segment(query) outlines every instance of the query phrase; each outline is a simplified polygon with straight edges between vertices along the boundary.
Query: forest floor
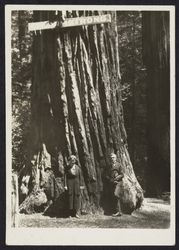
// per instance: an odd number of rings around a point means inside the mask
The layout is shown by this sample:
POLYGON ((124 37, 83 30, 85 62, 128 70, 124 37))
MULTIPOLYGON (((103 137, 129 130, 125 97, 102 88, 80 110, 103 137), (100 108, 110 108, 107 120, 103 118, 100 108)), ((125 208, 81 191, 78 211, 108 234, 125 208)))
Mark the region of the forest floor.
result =
POLYGON ((169 228, 170 224, 170 206, 169 202, 161 199, 146 198, 142 207, 130 215, 125 214, 120 217, 114 217, 101 214, 91 215, 84 215, 80 216, 80 219, 74 218, 60 218, 45 216, 39 213, 30 215, 22 214, 19 215, 19 227, 35 227, 46 228, 55 227, 57 228, 62 227, 73 228, 71 227, 90 228, 169 228))

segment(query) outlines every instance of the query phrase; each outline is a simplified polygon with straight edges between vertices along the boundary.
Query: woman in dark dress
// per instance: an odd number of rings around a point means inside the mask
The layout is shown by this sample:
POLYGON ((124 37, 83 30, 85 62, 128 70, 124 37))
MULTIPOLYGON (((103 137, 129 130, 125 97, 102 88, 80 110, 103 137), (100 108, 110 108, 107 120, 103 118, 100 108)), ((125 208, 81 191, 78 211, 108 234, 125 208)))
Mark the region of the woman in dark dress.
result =
POLYGON ((68 194, 68 200, 69 216, 73 216, 77 218, 79 218, 78 212, 80 204, 80 189, 83 189, 81 177, 81 170, 77 163, 77 161, 76 156, 72 155, 69 158, 69 163, 66 170, 65 177, 65 189, 67 190, 68 194))

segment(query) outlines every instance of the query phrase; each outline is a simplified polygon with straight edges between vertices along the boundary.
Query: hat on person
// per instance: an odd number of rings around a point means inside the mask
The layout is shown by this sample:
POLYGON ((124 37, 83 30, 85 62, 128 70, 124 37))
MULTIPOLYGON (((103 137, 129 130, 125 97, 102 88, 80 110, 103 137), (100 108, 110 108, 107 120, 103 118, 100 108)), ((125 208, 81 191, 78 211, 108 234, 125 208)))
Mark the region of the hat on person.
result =
POLYGON ((111 153, 110 156, 111 157, 116 157, 116 154, 115 153, 111 153))
POLYGON ((76 156, 75 155, 71 155, 69 158, 69 160, 77 160, 76 156))

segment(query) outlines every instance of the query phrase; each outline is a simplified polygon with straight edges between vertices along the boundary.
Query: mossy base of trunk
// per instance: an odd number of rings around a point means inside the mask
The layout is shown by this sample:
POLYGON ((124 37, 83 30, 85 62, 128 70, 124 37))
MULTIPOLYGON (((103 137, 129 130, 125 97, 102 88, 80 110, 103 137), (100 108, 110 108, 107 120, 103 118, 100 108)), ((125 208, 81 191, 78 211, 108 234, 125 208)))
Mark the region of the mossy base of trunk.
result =
POLYGON ((144 199, 143 192, 143 191, 140 186, 133 183, 126 177, 124 177, 122 182, 121 185, 122 192, 121 197, 121 208, 123 213, 130 214, 135 210, 141 207, 142 204, 144 199))
POLYGON ((19 208, 19 212, 21 213, 30 214, 38 212, 44 211, 48 204, 48 200, 46 195, 43 189, 37 189, 39 190, 35 190, 28 195, 24 201, 20 204, 19 208))
MULTIPOLYGON (((65 192, 61 193, 59 197, 55 200, 54 201, 50 200, 48 200, 46 195, 44 191, 42 190, 37 190, 36 192, 32 192, 22 203, 19 208, 20 213, 30 214, 40 212, 44 213, 44 215, 60 217, 67 217, 68 215, 68 210, 67 193, 65 192)), ((81 197, 81 204, 79 212, 81 214, 100 214, 98 213, 110 214, 114 212, 115 203, 112 196, 105 205, 104 201, 102 205, 103 206, 98 206, 95 204, 89 201, 88 199, 84 200, 84 197, 81 197)), ((131 189, 132 190, 125 190, 124 189, 125 193, 124 197, 122 197, 121 202, 121 209, 124 214, 130 214, 136 209, 140 207, 143 201, 143 196, 141 193, 131 189)))

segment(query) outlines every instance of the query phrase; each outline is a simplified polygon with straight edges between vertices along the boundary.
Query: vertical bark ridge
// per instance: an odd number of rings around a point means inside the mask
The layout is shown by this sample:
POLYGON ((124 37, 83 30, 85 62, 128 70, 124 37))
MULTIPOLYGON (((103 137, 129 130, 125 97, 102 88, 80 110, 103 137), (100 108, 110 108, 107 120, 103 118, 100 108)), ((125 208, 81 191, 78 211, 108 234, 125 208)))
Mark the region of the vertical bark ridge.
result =
POLYGON ((65 91, 66 85, 65 70, 63 62, 64 61, 63 58, 62 44, 60 38, 60 36, 57 40, 58 46, 58 54, 57 52, 58 57, 58 61, 59 65, 58 64, 59 70, 59 86, 61 93, 62 111, 63 109, 64 128, 66 141, 67 155, 68 157, 71 153, 71 149, 69 135, 68 118, 69 117, 68 112, 67 99, 65 91))
POLYGON ((82 113, 80 102, 79 100, 80 100, 79 92, 76 81, 76 76, 74 71, 73 68, 71 60, 71 45, 69 39, 68 34, 65 34, 64 39, 64 46, 65 54, 67 62, 67 67, 66 69, 68 73, 69 77, 69 83, 71 87, 71 92, 74 106, 77 124, 78 124, 78 134, 79 132, 82 148, 82 156, 84 157, 85 161, 84 160, 85 167, 87 170, 88 175, 89 179, 96 179, 96 173, 93 165, 92 164, 91 159, 89 155, 89 150, 87 142, 86 135, 82 113))

